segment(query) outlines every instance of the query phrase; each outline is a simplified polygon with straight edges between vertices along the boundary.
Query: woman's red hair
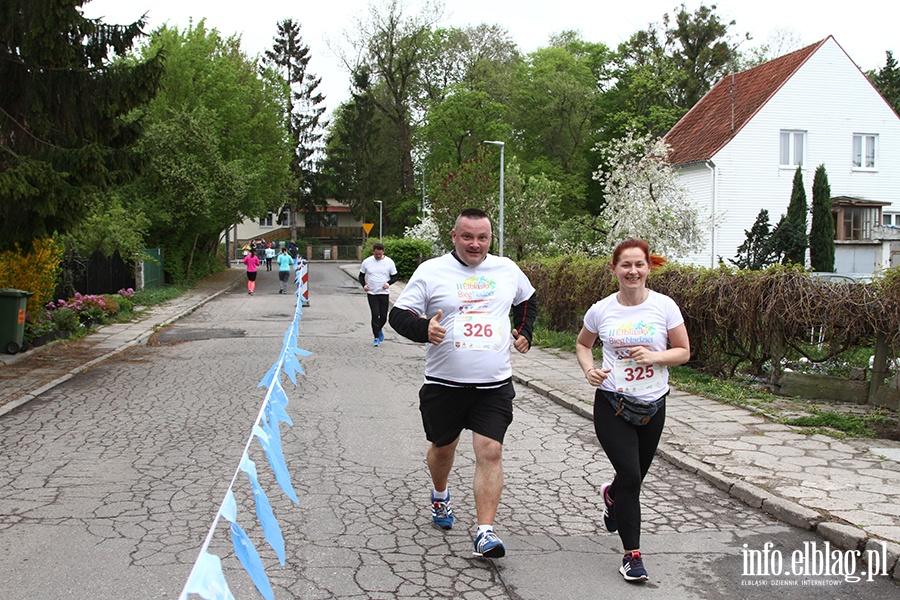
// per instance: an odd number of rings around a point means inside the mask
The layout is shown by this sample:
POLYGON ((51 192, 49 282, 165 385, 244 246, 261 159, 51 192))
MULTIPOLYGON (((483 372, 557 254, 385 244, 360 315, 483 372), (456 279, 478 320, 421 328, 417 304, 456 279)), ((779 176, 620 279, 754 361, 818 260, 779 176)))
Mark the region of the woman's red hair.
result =
POLYGON ((622 253, 625 249, 638 248, 643 252, 651 270, 657 269, 661 267, 665 264, 666 260, 663 256, 656 254, 651 254, 649 245, 645 240, 641 239, 630 238, 619 243, 613 251, 612 260, 613 267, 618 263, 622 253))

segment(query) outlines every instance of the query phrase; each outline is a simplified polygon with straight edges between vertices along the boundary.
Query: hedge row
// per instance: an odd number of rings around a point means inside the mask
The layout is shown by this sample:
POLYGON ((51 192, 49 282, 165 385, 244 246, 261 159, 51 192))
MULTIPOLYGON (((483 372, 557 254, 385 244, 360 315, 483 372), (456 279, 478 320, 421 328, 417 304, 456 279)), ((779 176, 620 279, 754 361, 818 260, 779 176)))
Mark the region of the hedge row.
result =
MULTIPOLYGON (((692 363, 712 373, 733 374, 737 368, 749 367, 755 374, 762 374, 786 356, 805 356, 812 360, 824 360, 856 345, 873 343, 878 336, 887 341, 896 357, 900 348, 900 271, 891 270, 873 284, 838 284, 812 278, 801 268, 776 266, 762 271, 744 271, 726 268, 714 269, 668 265, 648 276, 648 287, 673 298, 683 311, 692 346, 692 363)), ((557 331, 577 333, 585 312, 594 302, 616 291, 617 284, 606 260, 565 257, 561 258, 528 260, 520 265, 537 289, 541 310, 549 327, 557 331)))
MULTIPOLYGON (((430 243, 421 239, 407 238, 384 237, 383 242, 385 249, 385 255, 393 260, 397 268, 400 279, 408 280, 421 262, 431 257, 432 248, 430 243)), ((365 244, 362 254, 363 259, 372 255, 372 246, 380 240, 370 237, 365 244)))

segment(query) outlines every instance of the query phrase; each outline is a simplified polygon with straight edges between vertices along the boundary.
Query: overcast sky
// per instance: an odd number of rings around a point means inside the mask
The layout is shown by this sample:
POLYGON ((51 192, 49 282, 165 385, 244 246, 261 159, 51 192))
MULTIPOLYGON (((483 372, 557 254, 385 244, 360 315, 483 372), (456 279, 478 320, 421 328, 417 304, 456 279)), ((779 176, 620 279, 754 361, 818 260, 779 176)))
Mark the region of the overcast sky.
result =
MULTIPOLYGON (((92 0, 83 6, 87 17, 102 17, 105 23, 130 23, 148 13, 148 32, 165 23, 186 29, 192 17, 195 22, 205 17, 208 28, 215 28, 226 37, 236 33, 241 36, 243 49, 252 56, 270 48, 278 21, 290 18, 300 22, 303 41, 310 47, 311 57, 309 71, 322 79, 321 89, 326 95, 328 112, 348 97, 348 76, 325 41, 340 45, 358 18, 366 19, 371 0, 251 0, 247 2, 224 2, 218 0, 92 0)), ((862 70, 876 69, 885 65, 885 51, 890 50, 900 59, 897 29, 900 19, 900 2, 863 0, 837 5, 816 0, 720 0, 704 4, 717 6, 716 12, 723 21, 735 20, 734 33, 750 33, 754 41, 741 45, 742 50, 767 42, 777 31, 789 31, 803 46, 832 35, 862 70)), ((551 34, 570 29, 579 30, 586 41, 605 43, 612 48, 652 22, 660 22, 664 13, 671 13, 682 3, 678 0, 640 0, 628 2, 587 2, 579 0, 447 0, 443 25, 462 26, 483 23, 498 24, 507 30, 523 52, 527 53, 546 45, 551 34)), ((416 13, 421 0, 404 0, 408 13, 416 13)), ((696 0, 684 0, 688 11, 694 12, 700 5, 696 0)))

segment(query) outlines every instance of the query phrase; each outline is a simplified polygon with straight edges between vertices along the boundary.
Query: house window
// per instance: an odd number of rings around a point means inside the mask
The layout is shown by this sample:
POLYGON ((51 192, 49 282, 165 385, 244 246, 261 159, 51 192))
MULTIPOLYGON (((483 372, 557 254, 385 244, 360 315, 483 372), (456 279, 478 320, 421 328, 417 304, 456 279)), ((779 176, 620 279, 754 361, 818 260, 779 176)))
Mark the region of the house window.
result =
POLYGON ((854 134, 852 146, 852 166, 856 169, 875 169, 876 165, 876 156, 877 136, 873 134, 854 134))
POLYGON ((781 130, 780 135, 780 157, 779 164, 784 167, 795 167, 803 164, 806 144, 806 131, 781 130))
POLYGON ((846 240, 867 240, 872 239, 872 226, 878 222, 878 215, 879 209, 875 208, 871 208, 844 206, 842 212, 841 235, 839 239, 846 240))
POLYGON ((274 216, 272 212, 268 212, 266 216, 261 217, 259 220, 259 226, 264 227, 272 227, 274 220, 274 216))

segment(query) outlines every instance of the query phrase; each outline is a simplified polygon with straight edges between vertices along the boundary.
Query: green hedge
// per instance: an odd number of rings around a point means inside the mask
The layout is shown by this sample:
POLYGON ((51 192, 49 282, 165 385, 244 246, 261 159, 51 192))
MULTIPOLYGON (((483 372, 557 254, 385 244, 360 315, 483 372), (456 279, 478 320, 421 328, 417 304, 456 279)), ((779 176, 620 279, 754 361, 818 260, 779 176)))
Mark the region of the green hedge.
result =
MULTIPOLYGON (((432 257, 432 243, 420 239, 389 237, 384 237, 385 255, 393 260, 397 268, 400 279, 408 280, 420 263, 432 257)), ((362 256, 363 260, 372 254, 372 246, 380 240, 369 237, 363 249, 362 256)))
MULTIPOLYGON (((670 264, 648 276, 647 287, 669 296, 681 307, 691 341, 693 364, 711 372, 729 374, 740 368, 759 374, 769 371, 776 381, 781 359, 803 356, 814 361, 822 361, 858 345, 872 345, 876 336, 884 339, 897 352, 900 348, 900 271, 891 268, 874 284, 834 284, 811 278, 802 268, 777 266, 761 271, 739 270, 725 267, 713 269, 670 264), (817 343, 821 334, 824 343, 817 343)), ((585 311, 595 302, 616 291, 617 283, 609 267, 609 259, 561 258, 524 260, 520 265, 537 290, 541 314, 550 329, 574 334, 579 331, 585 311)))

